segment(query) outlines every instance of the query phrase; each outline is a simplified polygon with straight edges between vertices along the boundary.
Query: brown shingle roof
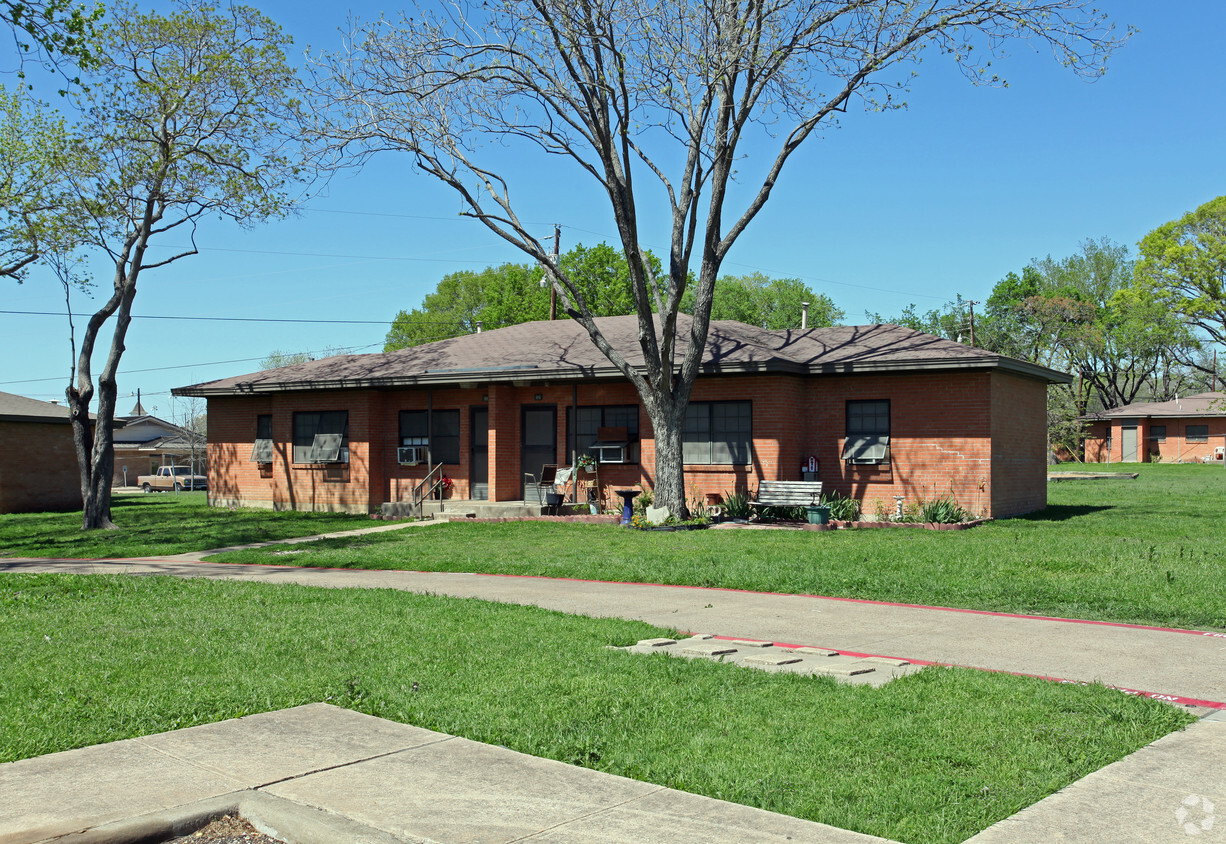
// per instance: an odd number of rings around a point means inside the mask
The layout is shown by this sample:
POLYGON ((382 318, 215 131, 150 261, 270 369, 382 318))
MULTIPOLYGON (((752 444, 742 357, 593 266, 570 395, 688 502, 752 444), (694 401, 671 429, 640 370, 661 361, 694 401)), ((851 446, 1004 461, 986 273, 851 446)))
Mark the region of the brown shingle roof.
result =
MULTIPOLYGON (((345 355, 174 389, 175 395, 204 396, 292 390, 312 390, 520 380, 533 381, 622 377, 592 342, 580 323, 568 320, 531 322, 476 334, 471 334, 383 354, 345 355)), ((801 330, 771 331, 732 321, 712 321, 703 362, 703 373, 723 374, 749 372, 836 373, 964 368, 1001 368, 1053 382, 1071 380, 1061 373, 895 325, 844 326, 801 330)), ((643 367, 636 316, 600 317, 597 322, 606 339, 635 367, 643 367)), ((677 361, 685 354, 690 318, 681 314, 677 361)))
POLYGON ((7 421, 69 423, 71 416, 70 409, 66 406, 44 401, 37 400, 14 394, 0 392, 0 419, 7 421))
POLYGON ((1226 416, 1226 392, 1207 392, 1163 402, 1136 403, 1089 415, 1087 419, 1182 417, 1217 417, 1226 416))

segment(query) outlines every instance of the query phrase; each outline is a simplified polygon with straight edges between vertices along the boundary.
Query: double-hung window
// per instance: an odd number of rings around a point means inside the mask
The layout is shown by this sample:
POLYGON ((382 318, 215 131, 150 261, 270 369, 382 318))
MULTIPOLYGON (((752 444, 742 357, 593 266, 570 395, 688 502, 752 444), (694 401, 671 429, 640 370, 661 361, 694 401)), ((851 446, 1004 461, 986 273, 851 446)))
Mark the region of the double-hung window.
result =
POLYGON ((636 463, 638 459, 637 444, 639 433, 639 410, 637 405, 613 405, 609 406, 589 406, 567 409, 567 423, 572 435, 576 454, 590 454, 600 462, 619 463, 636 463), (602 428, 606 436, 601 438, 602 428))
POLYGON ((267 414, 257 415, 256 434, 250 461, 260 463, 271 463, 273 459, 272 416, 267 414))
POLYGON ((846 402, 846 425, 842 459, 846 462, 858 465, 871 465, 888 463, 890 455, 890 401, 886 400, 850 400, 846 402))
POLYGON ((688 405, 683 434, 684 464, 696 464, 745 465, 750 463, 752 439, 752 403, 748 401, 718 401, 714 402, 692 402, 688 405))
POLYGON ((348 463, 348 411, 325 411, 321 412, 294 412, 293 417, 293 463, 348 463))
POLYGON ((400 450, 401 463, 427 463, 427 448, 434 464, 460 464, 460 410, 406 410, 399 413, 400 450))

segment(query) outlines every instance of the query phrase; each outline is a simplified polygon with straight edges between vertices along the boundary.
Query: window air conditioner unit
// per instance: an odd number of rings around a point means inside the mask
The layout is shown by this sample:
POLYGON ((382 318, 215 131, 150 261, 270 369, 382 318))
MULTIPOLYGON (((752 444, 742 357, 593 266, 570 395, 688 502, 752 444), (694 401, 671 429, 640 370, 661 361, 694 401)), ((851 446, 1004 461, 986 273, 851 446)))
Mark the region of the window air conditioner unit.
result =
POLYGON ((416 465, 420 463, 426 462, 426 449, 422 446, 402 446, 398 448, 398 463, 402 465, 416 465))

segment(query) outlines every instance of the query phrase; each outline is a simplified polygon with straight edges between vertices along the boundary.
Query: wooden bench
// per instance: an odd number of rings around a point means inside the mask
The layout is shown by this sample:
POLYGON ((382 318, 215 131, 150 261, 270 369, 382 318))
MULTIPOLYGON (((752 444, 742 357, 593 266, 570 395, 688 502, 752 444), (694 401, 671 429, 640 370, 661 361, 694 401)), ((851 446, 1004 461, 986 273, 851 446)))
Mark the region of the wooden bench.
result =
POLYGON ((819 503, 822 490, 822 481, 776 481, 762 480, 759 485, 756 500, 748 502, 753 509, 768 507, 800 507, 819 503))

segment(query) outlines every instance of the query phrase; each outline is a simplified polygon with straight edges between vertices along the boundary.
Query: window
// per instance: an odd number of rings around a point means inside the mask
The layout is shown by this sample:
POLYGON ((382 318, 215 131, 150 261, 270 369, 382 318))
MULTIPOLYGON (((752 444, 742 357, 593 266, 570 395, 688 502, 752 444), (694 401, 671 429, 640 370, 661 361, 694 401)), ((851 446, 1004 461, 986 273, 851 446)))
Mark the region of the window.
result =
POLYGON ((434 410, 432 420, 428 420, 428 410, 408 410, 399 412, 400 447, 414 446, 419 447, 419 454, 423 455, 421 462, 425 462, 425 448, 429 448, 433 463, 460 464, 460 410, 434 410))
POLYGON ((1159 442, 1166 442, 1166 425, 1150 425, 1149 439, 1159 442))
POLYGON ((271 415, 257 415, 256 434, 250 461, 261 463, 271 463, 273 459, 272 420, 271 415))
POLYGON ((1186 425, 1186 441, 1190 443, 1193 442, 1208 442, 1208 425, 1186 425))
POLYGON ((844 461, 855 464, 878 464, 889 462, 890 414, 890 400, 848 400, 846 404, 846 435, 842 455, 844 461))
POLYGON ((638 455, 635 446, 639 433, 638 405, 617 405, 613 406, 592 406, 567 409, 568 438, 572 439, 576 453, 581 454, 588 453, 601 462, 637 463, 638 455), (616 428, 625 430, 625 439, 601 441, 599 436, 601 428, 616 428), (600 441, 601 447, 593 448, 600 441))
POLYGON ((293 463, 349 463, 347 431, 348 411, 328 411, 324 412, 294 412, 293 417, 293 463))
POLYGON ((689 464, 723 464, 744 465, 750 462, 752 434, 752 403, 748 401, 730 401, 726 402, 694 402, 688 405, 683 433, 684 463, 689 464))

